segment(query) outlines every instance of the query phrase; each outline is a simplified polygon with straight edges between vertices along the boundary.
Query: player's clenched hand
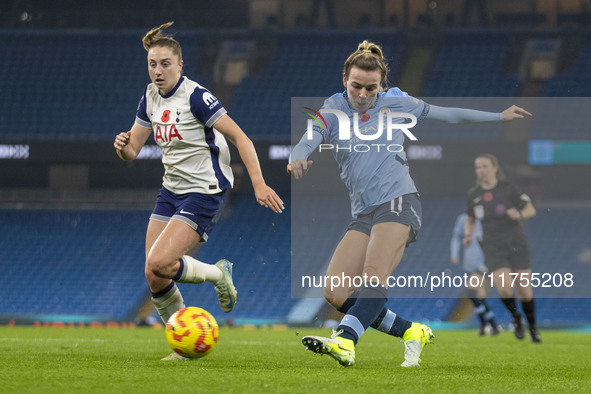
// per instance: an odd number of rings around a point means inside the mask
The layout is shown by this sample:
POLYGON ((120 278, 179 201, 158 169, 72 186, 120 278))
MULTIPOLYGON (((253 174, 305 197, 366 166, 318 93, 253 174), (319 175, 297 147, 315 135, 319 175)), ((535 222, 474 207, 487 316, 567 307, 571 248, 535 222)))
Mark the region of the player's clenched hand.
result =
POLYGON ((313 163, 313 161, 309 160, 308 161, 304 160, 297 160, 292 162, 287 165, 287 170, 288 174, 293 175, 296 179, 300 179, 303 175, 305 175, 310 167, 313 163))
POLYGON ((131 130, 127 132, 123 132, 118 134, 115 139, 114 144, 114 146, 116 150, 120 150, 124 148, 125 146, 129 144, 131 134, 131 130))
POLYGON ((511 120, 524 118, 527 114, 527 116, 531 116, 533 115, 524 109, 515 105, 514 105, 502 112, 503 120, 505 121, 509 121, 511 120))
POLYGON ((260 184, 254 187, 255 196, 258 203, 263 206, 270 208, 273 212, 278 213, 282 213, 284 209, 284 205, 281 199, 274 190, 265 184, 260 184))

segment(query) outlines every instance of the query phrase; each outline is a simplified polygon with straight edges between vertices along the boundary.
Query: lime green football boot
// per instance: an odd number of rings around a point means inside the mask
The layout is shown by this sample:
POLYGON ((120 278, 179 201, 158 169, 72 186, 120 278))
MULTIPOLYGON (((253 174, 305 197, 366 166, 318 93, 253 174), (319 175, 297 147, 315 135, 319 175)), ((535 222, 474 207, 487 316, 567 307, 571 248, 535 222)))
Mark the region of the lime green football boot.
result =
POLYGON ((302 338, 302 342, 306 349, 314 352, 322 355, 327 354, 336 360, 341 366, 346 367, 352 366, 355 361, 355 346, 352 340, 338 336, 342 333, 342 330, 338 331, 333 331, 331 338, 316 336, 306 336, 302 338))
POLYGON ((417 323, 412 323, 411 327, 404 332, 402 340, 405 345, 405 361, 400 365, 403 367, 411 367, 420 366, 421 361, 419 357, 424 346, 431 343, 434 336, 432 329, 423 324, 417 323))

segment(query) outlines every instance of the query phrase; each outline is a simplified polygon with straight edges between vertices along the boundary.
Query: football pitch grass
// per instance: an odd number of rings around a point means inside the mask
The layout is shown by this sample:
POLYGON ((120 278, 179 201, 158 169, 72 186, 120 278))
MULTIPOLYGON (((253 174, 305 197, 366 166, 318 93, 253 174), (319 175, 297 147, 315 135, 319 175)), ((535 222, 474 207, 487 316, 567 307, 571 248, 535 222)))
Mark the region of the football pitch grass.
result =
POLYGON ((341 368, 330 356, 320 356, 304 350, 301 340, 303 335, 330 335, 329 330, 304 328, 279 330, 264 329, 222 328, 216 349, 202 360, 166 362, 158 360, 171 352, 162 329, 140 328, 41 328, 24 326, 0 327, 0 393, 195 393, 199 392, 242 393, 308 393, 327 392, 358 393, 402 393, 547 392, 591 392, 591 333, 541 330, 544 344, 531 344, 528 338, 520 342, 509 332, 503 332, 497 337, 478 337, 475 330, 436 330, 435 343, 426 347, 421 356, 423 365, 418 368, 402 368, 404 345, 396 338, 371 330, 364 335, 357 347, 356 364, 349 368, 341 368))

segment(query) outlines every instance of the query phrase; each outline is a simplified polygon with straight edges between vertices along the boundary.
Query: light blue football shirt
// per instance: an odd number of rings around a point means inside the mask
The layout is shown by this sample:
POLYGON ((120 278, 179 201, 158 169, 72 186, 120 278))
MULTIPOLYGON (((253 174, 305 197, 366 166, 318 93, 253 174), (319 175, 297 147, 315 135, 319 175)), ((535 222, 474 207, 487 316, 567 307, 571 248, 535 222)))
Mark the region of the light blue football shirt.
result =
MULTIPOLYGON (((335 94, 326 100, 320 111, 319 124, 314 124, 312 135, 305 134, 292 151, 289 162, 304 160, 318 147, 322 151, 331 150, 335 159, 339 166, 341 178, 349 190, 352 216, 368 213, 380 205, 405 194, 418 192, 410 175, 406 155, 402 148, 406 136, 401 128, 409 120, 408 116, 394 117, 390 123, 399 125, 389 133, 385 132, 388 113, 403 113, 413 115, 418 123, 426 118, 454 124, 467 123, 499 122, 503 120, 503 114, 470 109, 435 106, 413 97, 397 88, 392 88, 385 92, 379 92, 373 106, 365 112, 361 113, 351 107, 345 92, 335 94), (346 139, 341 136, 338 116, 333 113, 327 113, 326 110, 339 110, 338 114, 348 119, 350 131, 346 139), (380 118, 382 122, 382 133, 380 134, 380 118)), ((407 129, 411 134, 413 129, 407 129)))
MULTIPOLYGON (((386 131, 387 123, 386 117, 388 112, 409 113, 413 115, 420 121, 425 117, 429 110, 429 105, 421 100, 411 97, 396 87, 385 92, 380 92, 373 107, 361 113, 351 107, 345 93, 338 93, 327 99, 320 111, 334 109, 341 111, 348 117, 351 130, 351 138, 347 140, 339 139, 339 121, 334 114, 326 113, 322 115, 327 124, 321 128, 315 124, 314 131, 322 134, 322 144, 329 144, 333 146, 332 153, 339 166, 341 179, 348 188, 352 213, 354 217, 361 213, 367 213, 376 207, 401 195, 417 192, 414 182, 410 176, 406 155, 402 147, 405 137, 402 129, 393 129, 390 139, 386 131), (382 134, 374 139, 362 139, 353 131, 356 123, 358 133, 369 138, 378 135, 381 117, 382 134)), ((406 118, 396 118, 391 121, 398 124, 407 122, 406 118)))

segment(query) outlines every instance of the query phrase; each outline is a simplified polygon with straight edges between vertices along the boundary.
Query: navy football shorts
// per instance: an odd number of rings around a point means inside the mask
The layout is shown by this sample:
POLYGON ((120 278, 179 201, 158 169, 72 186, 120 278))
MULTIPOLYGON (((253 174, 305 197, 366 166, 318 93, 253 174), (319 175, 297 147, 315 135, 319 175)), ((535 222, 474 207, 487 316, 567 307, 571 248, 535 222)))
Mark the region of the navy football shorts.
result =
POLYGON ((155 206, 149 219, 168 223, 170 219, 176 219, 184 222, 200 234, 201 238, 201 244, 207 242, 208 236, 213 230, 221 214, 225 201, 226 191, 216 194, 191 193, 181 194, 175 194, 162 187, 156 200, 155 206))
POLYGON ((363 233, 369 236, 372 228, 375 224, 387 222, 395 222, 410 226, 411 228, 407 245, 417 240, 417 236, 421 226, 422 216, 422 209, 420 199, 418 193, 411 193, 396 198, 380 205, 368 213, 364 214, 359 214, 357 218, 353 218, 346 230, 355 230, 363 233))

